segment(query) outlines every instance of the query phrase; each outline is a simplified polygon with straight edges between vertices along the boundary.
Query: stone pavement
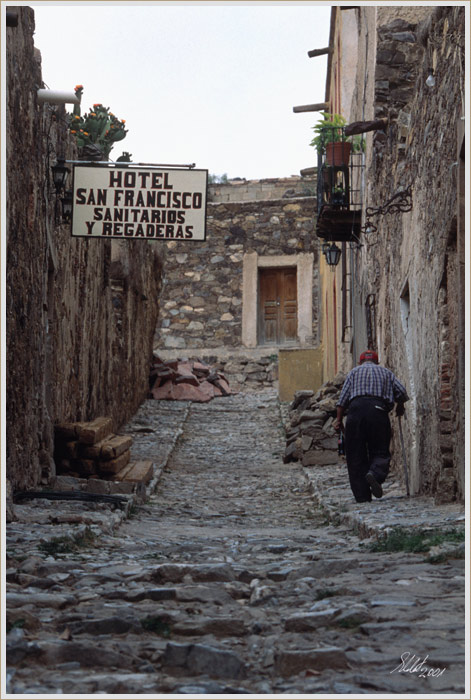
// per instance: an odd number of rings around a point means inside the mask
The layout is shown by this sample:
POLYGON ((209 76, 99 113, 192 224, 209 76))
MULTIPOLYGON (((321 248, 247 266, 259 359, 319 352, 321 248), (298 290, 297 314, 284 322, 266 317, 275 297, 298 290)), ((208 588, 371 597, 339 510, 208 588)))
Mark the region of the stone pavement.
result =
POLYGON ((282 414, 273 389, 255 394, 241 394, 202 404, 146 401, 124 431, 134 436, 133 459, 154 459, 156 473, 146 495, 128 496, 123 506, 101 503, 34 500, 14 505, 18 520, 7 525, 7 692, 14 694, 149 694, 330 694, 349 697, 368 694, 457 694, 465 691, 464 560, 454 550, 432 563, 426 554, 374 552, 368 545, 394 527, 447 530, 464 528, 464 510, 459 506, 434 506, 430 500, 404 497, 400 485, 388 480, 383 498, 370 504, 353 503, 341 457, 338 466, 304 469, 297 463, 283 465, 284 438, 282 414))

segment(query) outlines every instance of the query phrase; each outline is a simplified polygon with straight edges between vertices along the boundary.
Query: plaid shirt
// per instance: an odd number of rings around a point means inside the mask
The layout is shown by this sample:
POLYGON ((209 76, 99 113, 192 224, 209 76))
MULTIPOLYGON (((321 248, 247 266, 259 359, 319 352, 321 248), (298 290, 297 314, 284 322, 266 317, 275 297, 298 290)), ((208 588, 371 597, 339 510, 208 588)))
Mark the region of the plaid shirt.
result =
POLYGON ((394 402, 406 402, 409 398, 405 388, 395 376, 393 372, 372 362, 367 361, 354 368, 348 373, 339 398, 337 406, 346 407, 350 401, 357 397, 364 396, 370 396, 382 399, 387 403, 389 408, 393 408, 394 402))

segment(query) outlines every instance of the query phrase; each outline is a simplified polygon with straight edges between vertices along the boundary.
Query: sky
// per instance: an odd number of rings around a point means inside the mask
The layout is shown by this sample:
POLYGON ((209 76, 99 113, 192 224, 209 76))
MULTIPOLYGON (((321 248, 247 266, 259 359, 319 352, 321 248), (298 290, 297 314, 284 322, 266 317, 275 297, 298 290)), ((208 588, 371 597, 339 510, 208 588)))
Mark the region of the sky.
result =
POLYGON ((308 50, 329 46, 330 6, 321 2, 235 2, 154 2, 27 2, 35 11, 36 30, 34 41, 42 56, 42 79, 50 89, 73 90, 76 84, 83 84, 82 115, 98 102, 106 105, 120 119, 126 119, 127 137, 115 145, 110 155, 112 161, 128 150, 134 162, 162 164, 194 164, 212 174, 251 179, 284 177, 299 174, 300 169, 315 166, 315 151, 309 144, 313 135, 311 128, 320 117, 319 113, 293 113, 293 106, 324 102, 327 56, 308 58, 308 50))

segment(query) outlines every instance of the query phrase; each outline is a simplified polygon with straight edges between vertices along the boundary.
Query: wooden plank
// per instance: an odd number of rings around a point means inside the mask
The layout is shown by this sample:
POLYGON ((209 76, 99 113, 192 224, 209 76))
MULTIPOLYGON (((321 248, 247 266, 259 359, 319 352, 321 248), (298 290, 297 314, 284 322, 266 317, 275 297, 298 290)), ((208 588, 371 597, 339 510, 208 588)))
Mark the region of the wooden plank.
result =
POLYGON ((345 135, 348 136, 364 133, 371 131, 378 130, 384 130, 388 123, 388 118, 381 118, 376 120, 371 121, 359 122, 354 122, 350 124, 345 127, 345 135))
POLYGON ((124 467, 129 463, 130 459, 130 451, 128 450, 121 455, 115 459, 109 460, 102 460, 98 463, 100 472, 116 474, 124 467))
POLYGON ((62 424, 58 424, 54 426, 55 438, 56 440, 60 440, 65 442, 77 439, 78 435, 77 428, 77 423, 64 423, 62 424))
POLYGON ((133 468, 135 463, 131 462, 126 465, 118 472, 114 474, 113 479, 115 481, 123 481, 125 477, 133 468))
POLYGON ((133 443, 133 438, 130 436, 124 436, 116 435, 111 437, 111 439, 104 441, 101 454, 103 460, 113 459, 118 457, 126 451, 130 449, 133 443))
POLYGON ((140 460, 132 463, 131 469, 127 472, 122 480, 125 482, 133 482, 148 483, 153 475, 153 462, 150 460, 140 460))
POLYGON ((281 313, 280 337, 281 342, 289 340, 295 340, 297 337, 297 273, 296 268, 287 268, 289 269, 280 270, 279 274, 280 278, 279 283, 280 287, 281 313))
POLYGON ((79 452, 79 443, 76 441, 70 441, 64 442, 56 439, 54 449, 54 454, 56 459, 71 459, 78 458, 82 455, 79 452))
POLYGON ((118 457, 132 446, 133 440, 131 436, 124 436, 112 435, 103 440, 92 445, 81 445, 81 456, 92 459, 103 460, 114 459, 118 457))
POLYGON ((97 474, 98 470, 98 466, 97 462, 93 460, 83 459, 74 459, 70 461, 70 466, 72 471, 77 472, 81 475, 86 476, 97 474))
POLYGON ((78 423, 78 436, 79 442, 87 444, 93 444, 101 441, 112 433, 112 420, 108 417, 100 417, 90 422, 78 423))
POLYGON ((102 447, 105 441, 101 441, 91 445, 80 444, 80 454, 82 458, 98 460, 100 459, 102 447))
POLYGON ((316 49, 308 51, 308 56, 311 57, 315 57, 328 54, 332 52, 332 50, 330 47, 326 47, 321 49, 316 49))
POLYGON ((298 113, 304 112, 308 112, 327 111, 329 107, 329 103, 324 102, 321 103, 306 105, 297 106, 293 107, 293 112, 298 113))

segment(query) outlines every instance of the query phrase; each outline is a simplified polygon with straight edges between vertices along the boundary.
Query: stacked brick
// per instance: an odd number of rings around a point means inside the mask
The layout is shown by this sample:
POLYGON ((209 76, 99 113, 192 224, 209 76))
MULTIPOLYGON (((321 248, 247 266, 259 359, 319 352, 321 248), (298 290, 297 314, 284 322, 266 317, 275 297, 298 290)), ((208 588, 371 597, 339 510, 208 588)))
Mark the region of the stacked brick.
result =
POLYGON ((119 481, 146 482, 151 479, 153 472, 153 464, 149 459, 131 463, 131 448, 133 441, 132 437, 123 435, 116 435, 112 433, 112 419, 105 417, 100 417, 91 422, 80 422, 55 425, 55 448, 54 457, 58 474, 82 478, 95 478, 119 481))

